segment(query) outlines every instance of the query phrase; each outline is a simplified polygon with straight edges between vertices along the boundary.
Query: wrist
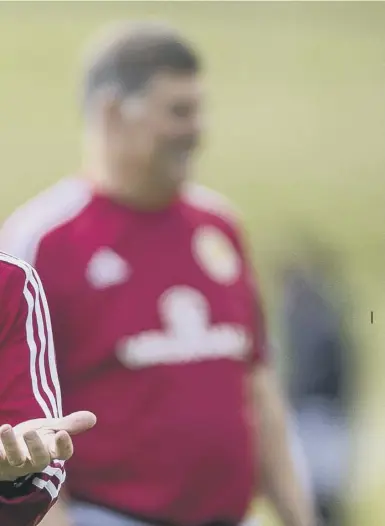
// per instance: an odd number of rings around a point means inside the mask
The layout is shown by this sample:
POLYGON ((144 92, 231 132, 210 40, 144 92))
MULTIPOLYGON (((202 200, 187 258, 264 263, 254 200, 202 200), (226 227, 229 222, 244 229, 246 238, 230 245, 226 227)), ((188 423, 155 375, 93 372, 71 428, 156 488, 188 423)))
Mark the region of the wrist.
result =
POLYGON ((17 478, 17 479, 9 481, 0 481, 0 496, 7 498, 14 498, 22 496, 28 494, 30 490, 31 486, 31 480, 34 475, 30 474, 29 475, 17 478))

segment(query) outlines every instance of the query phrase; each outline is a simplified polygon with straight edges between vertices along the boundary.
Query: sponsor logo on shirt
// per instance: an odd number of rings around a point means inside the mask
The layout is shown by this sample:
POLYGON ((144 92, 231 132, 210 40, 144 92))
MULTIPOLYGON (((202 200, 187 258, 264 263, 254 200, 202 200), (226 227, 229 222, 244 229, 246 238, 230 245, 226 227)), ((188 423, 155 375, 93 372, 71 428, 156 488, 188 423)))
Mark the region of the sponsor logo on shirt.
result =
POLYGON ((86 273, 86 278, 93 287, 97 289, 103 289, 126 282, 129 278, 131 274, 131 270, 128 263, 124 259, 111 249, 107 247, 103 247, 94 253, 87 266, 86 273))
POLYGON ((130 368, 141 368, 165 364, 177 364, 224 358, 240 361, 246 360, 250 352, 252 343, 251 336, 243 326, 234 324, 210 324, 210 307, 208 301, 202 293, 192 288, 187 287, 174 287, 166 291, 159 299, 159 312, 164 325, 164 331, 147 331, 123 341, 119 347, 117 353, 119 360, 126 366, 130 368))
POLYGON ((241 272, 241 260, 233 245, 226 235, 216 228, 211 226, 204 226, 197 229, 193 235, 192 244, 192 253, 198 264, 205 273, 213 280, 224 285, 230 285, 234 283, 239 279, 241 272))

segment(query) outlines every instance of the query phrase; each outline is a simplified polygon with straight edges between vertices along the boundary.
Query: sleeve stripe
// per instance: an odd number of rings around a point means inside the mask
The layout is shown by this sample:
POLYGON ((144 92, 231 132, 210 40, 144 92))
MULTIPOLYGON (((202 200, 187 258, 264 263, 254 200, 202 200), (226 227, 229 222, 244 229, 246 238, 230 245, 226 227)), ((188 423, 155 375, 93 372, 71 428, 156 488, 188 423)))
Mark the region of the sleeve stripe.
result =
POLYGON ((30 353, 30 366, 31 380, 33 393, 43 412, 46 417, 50 418, 54 416, 62 415, 60 387, 57 373, 54 354, 52 330, 48 308, 41 281, 37 281, 35 277, 36 274, 32 267, 23 261, 6 254, 0 253, 0 260, 18 267, 23 270, 26 276, 23 293, 28 307, 26 326, 26 337, 30 353), (60 393, 56 400, 54 395, 48 384, 45 363, 46 341, 45 330, 47 331, 48 339, 48 355, 50 367, 50 378, 55 388, 56 394, 60 393), (43 397, 41 387, 53 406, 51 411, 43 397), (42 312, 39 300, 40 295, 42 297, 43 309, 45 316, 45 321, 42 312), (38 337, 35 333, 34 322, 37 322, 38 332, 38 337), (28 286, 30 284, 35 292, 35 298, 28 286), (37 360, 39 359, 39 375, 37 371, 37 360))
POLYGON ((50 495, 52 499, 53 500, 57 498, 60 492, 63 483, 64 483, 66 476, 65 471, 63 474, 62 480, 59 482, 57 488, 55 485, 51 480, 46 481, 36 477, 33 479, 32 484, 42 490, 46 490, 50 495))
MULTIPOLYGON (((52 477, 55 476, 60 480, 58 481, 62 480, 62 475, 63 471, 62 471, 64 463, 63 461, 60 461, 60 465, 58 465, 62 467, 54 467, 51 465, 46 467, 42 472, 42 473, 47 474, 47 475, 52 477)), ((59 463, 59 461, 55 461, 55 463, 59 463)))
POLYGON ((36 363, 38 355, 37 343, 35 339, 34 328, 34 305, 35 301, 32 294, 28 288, 29 278, 26 270, 26 280, 23 293, 28 306, 28 311, 26 323, 26 334, 28 346, 30 350, 30 369, 31 379, 34 396, 41 407, 46 417, 50 418, 53 416, 39 390, 39 379, 36 368, 36 363))
POLYGON ((45 315, 47 331, 48 343, 48 355, 50 372, 50 376, 55 389, 56 398, 54 397, 56 404, 56 411, 58 417, 63 417, 62 408, 62 401, 61 390, 58 375, 56 361, 52 327, 50 313, 47 300, 43 286, 39 276, 37 272, 33 268, 32 272, 38 284, 39 289, 45 315))
MULTIPOLYGON (((66 479, 66 473, 62 467, 55 467, 51 465, 46 468, 32 480, 32 484, 38 488, 42 490, 46 490, 49 494, 53 500, 57 498, 60 492, 61 488, 64 483, 66 479)), ((60 466, 64 463, 62 462, 55 461, 55 464, 60 466)))
POLYGON ((45 330, 49 333, 48 320, 44 319, 41 306, 41 290, 32 272, 29 273, 29 278, 24 289, 24 295, 31 293, 33 300, 33 319, 37 324, 37 333, 33 334, 33 338, 38 347, 38 352, 36 357, 35 368, 38 362, 40 380, 44 392, 50 403, 51 408, 50 409, 51 415, 58 418, 58 412, 54 395, 48 384, 46 370, 45 359, 47 348, 47 340, 45 330), (34 292, 33 295, 28 287, 31 283, 34 292))

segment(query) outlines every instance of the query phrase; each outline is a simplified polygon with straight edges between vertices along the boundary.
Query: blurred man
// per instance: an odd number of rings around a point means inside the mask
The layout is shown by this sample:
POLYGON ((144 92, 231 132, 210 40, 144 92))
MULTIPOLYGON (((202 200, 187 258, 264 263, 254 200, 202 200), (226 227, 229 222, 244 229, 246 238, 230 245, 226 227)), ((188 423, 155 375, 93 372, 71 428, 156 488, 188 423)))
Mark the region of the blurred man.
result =
MULTIPOLYGON (((198 56, 180 34, 165 26, 154 23, 116 29, 93 48, 86 61, 84 84, 85 148, 84 176, 65 179, 18 211, 3 228, 2 245, 34 262, 42 275, 52 311, 60 372, 63 378, 64 406, 67 411, 85 405, 97 413, 99 424, 91 434, 93 443, 78 437, 76 462, 68 464, 69 514, 75 526, 127 526, 159 523, 186 526, 240 523, 255 496, 263 489, 271 499, 286 526, 312 526, 312 511, 296 477, 288 447, 284 409, 266 353, 261 306, 236 215, 220 196, 189 183, 192 157, 201 136, 203 89, 198 56)), ((57 526, 59 519, 53 515, 50 524, 57 526)))
POLYGON ((0 252, 0 295, 2 308, 0 322, 0 368, 1 372, 0 391, 0 464, 0 524, 6 526, 32 526, 37 525, 56 500, 65 477, 64 462, 71 457, 73 450, 70 435, 89 429, 95 422, 95 416, 86 412, 79 412, 63 418, 62 413, 60 388, 57 375, 49 312, 44 292, 38 275, 28 264, 0 252))

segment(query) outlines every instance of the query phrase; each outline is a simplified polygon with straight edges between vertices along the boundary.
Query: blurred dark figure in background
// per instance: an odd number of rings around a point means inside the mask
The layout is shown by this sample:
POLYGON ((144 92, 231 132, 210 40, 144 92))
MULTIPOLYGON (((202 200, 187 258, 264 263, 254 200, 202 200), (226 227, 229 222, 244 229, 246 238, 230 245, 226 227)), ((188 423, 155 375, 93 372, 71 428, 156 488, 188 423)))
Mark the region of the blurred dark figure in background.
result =
POLYGON ((319 246, 312 246, 305 256, 285 268, 282 274, 282 327, 287 353, 287 380, 289 395, 309 466, 316 500, 320 524, 327 526, 341 525, 342 492, 347 469, 348 455, 348 438, 347 421, 349 376, 351 373, 352 347, 344 326, 342 308, 343 296, 339 281, 336 277, 336 270, 328 253, 320 250, 319 246))

